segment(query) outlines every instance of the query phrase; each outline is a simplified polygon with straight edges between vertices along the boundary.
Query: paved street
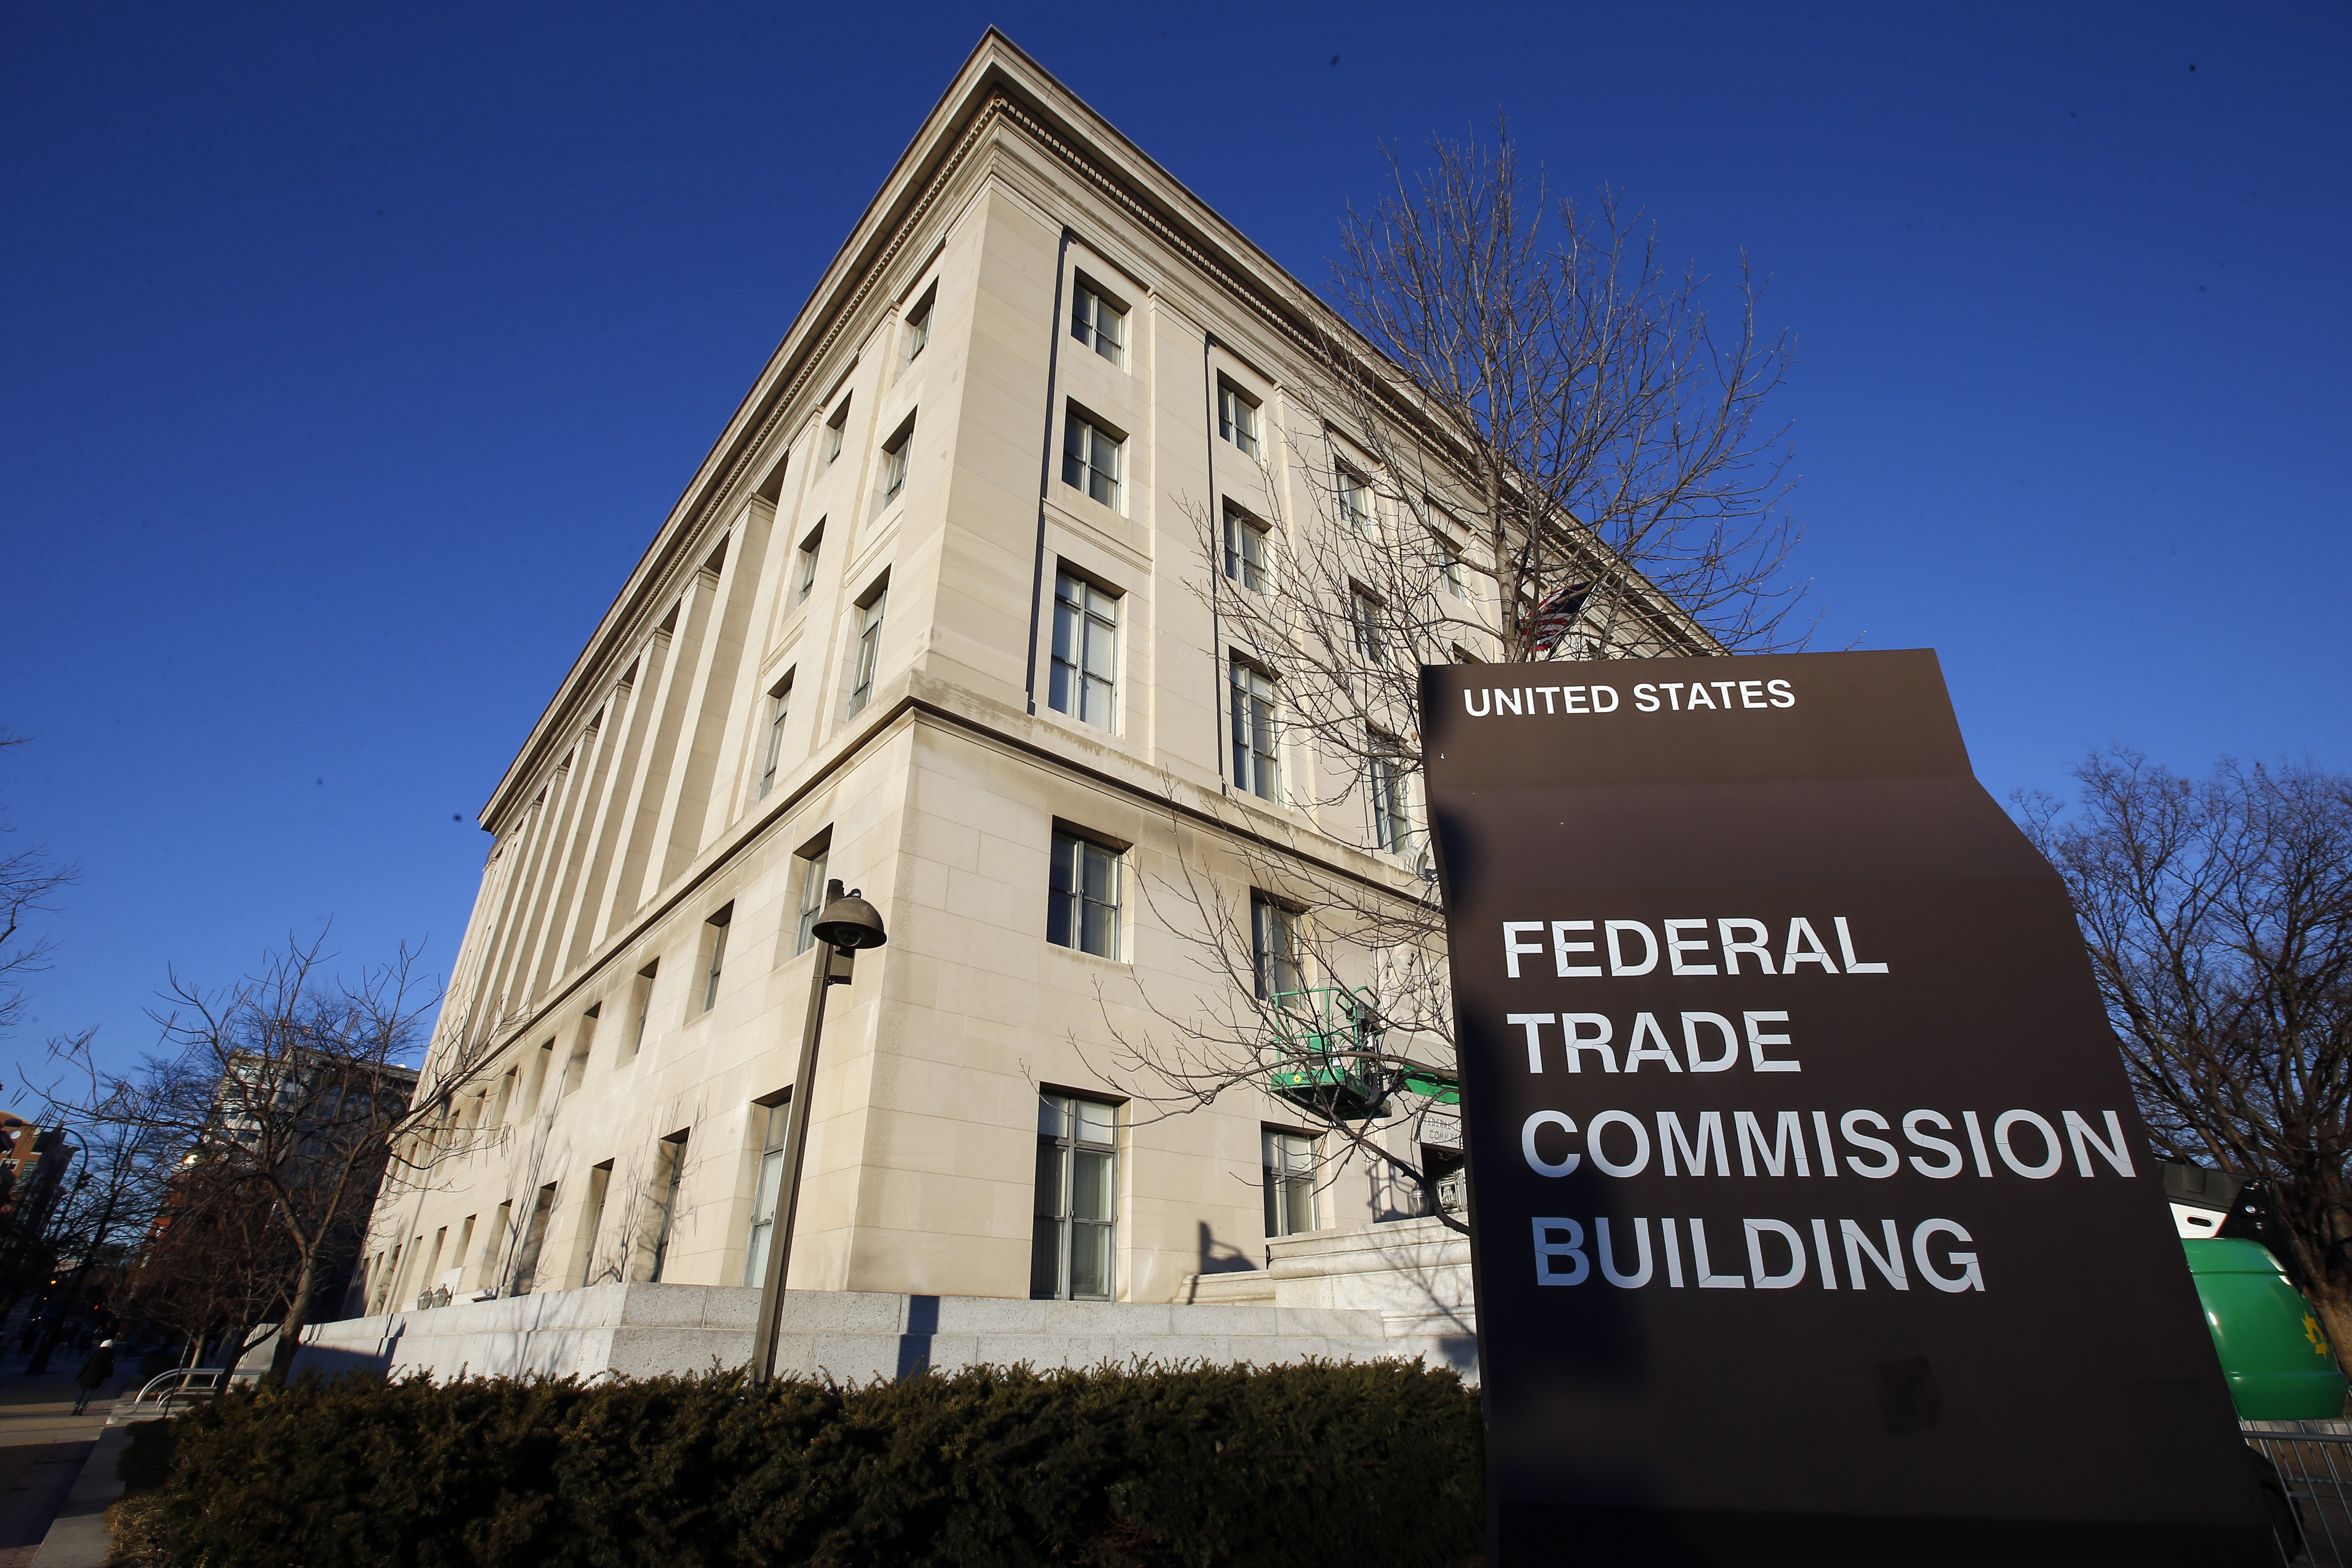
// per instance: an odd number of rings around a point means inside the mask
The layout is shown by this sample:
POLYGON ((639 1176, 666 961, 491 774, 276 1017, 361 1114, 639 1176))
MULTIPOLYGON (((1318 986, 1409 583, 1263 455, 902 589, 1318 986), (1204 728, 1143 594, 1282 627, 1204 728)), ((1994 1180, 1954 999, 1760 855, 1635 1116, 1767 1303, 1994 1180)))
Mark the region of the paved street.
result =
POLYGON ((82 1417, 70 1415, 77 1391, 70 1378, 79 1357, 58 1360, 56 1373, 31 1380, 14 1373, 0 1376, 0 1568, 22 1568, 30 1562, 98 1436, 115 1395, 124 1391, 121 1377, 100 1391, 82 1417))

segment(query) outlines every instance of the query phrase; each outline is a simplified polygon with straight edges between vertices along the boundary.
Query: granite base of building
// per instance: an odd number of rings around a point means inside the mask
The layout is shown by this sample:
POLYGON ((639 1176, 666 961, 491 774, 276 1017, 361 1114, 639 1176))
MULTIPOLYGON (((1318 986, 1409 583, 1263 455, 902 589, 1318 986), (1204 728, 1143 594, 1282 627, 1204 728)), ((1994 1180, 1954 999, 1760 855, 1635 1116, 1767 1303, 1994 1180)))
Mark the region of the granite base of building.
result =
MULTIPOLYGON (((1097 1303, 857 1292, 787 1291, 781 1316, 777 1363, 780 1371, 852 1383, 982 1364, 1050 1368, 1196 1361, 1266 1365, 1318 1358, 1346 1361, 1419 1357, 1475 1377, 1475 1332, 1467 1304, 1467 1244, 1433 1220, 1291 1237, 1275 1244, 1273 1268, 1196 1277, 1175 1303, 1097 1303)), ((426 1373, 444 1379, 470 1375, 643 1376, 742 1366, 749 1359, 760 1292, 740 1288, 636 1283, 604 1285, 346 1320, 308 1329, 295 1371, 426 1373)))

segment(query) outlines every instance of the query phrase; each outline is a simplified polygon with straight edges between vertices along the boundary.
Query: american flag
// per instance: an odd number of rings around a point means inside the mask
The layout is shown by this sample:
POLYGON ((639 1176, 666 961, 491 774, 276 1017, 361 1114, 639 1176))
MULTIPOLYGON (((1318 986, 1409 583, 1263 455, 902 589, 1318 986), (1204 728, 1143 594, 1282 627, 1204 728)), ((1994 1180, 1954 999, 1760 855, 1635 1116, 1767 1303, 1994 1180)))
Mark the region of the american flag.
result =
POLYGON ((1548 655, 1574 625, 1583 610, 1591 590, 1591 584, 1579 582, 1566 584, 1543 600, 1522 628, 1533 653, 1548 655))

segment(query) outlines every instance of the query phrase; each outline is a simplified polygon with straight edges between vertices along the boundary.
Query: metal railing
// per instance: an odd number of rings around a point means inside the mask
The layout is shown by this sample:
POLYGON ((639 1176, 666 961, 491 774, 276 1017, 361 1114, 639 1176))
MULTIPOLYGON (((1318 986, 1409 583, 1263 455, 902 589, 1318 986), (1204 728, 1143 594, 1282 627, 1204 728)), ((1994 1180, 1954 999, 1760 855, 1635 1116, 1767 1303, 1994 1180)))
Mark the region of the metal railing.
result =
POLYGON ((2314 1568, 2352 1568, 2352 1426, 2346 1423, 2247 1422, 2241 1428, 2263 1471, 2262 1483, 2284 1561, 2314 1568), (2310 1429, 2321 1426, 2348 1429, 2333 1431, 2310 1429))
POLYGON ((215 1397, 225 1389, 239 1383, 257 1381, 262 1373, 257 1370, 206 1368, 193 1369, 180 1368, 159 1374, 142 1386, 129 1405, 134 1410, 153 1402, 155 1415, 169 1415, 173 1403, 192 1403, 215 1397))

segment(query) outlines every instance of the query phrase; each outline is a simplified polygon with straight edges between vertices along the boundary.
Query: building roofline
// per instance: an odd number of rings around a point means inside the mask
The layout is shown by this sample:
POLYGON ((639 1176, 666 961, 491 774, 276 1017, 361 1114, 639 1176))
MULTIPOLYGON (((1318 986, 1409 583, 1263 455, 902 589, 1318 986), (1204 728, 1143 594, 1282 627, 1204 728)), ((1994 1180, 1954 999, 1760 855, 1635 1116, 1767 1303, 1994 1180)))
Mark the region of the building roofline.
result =
POLYGON ((725 500, 737 469, 757 452, 778 405, 797 386, 801 372, 832 342, 831 329, 859 301, 859 284, 881 259, 916 203, 971 128, 1002 98, 1046 127, 1085 145, 1154 216, 1238 274, 1258 308, 1294 332, 1308 331, 1307 315, 1331 315, 1295 277, 996 27, 988 27, 854 226, 572 663, 477 816, 489 831, 534 780, 578 711, 593 706, 584 694, 592 678, 617 659, 693 540, 711 504, 725 500))

